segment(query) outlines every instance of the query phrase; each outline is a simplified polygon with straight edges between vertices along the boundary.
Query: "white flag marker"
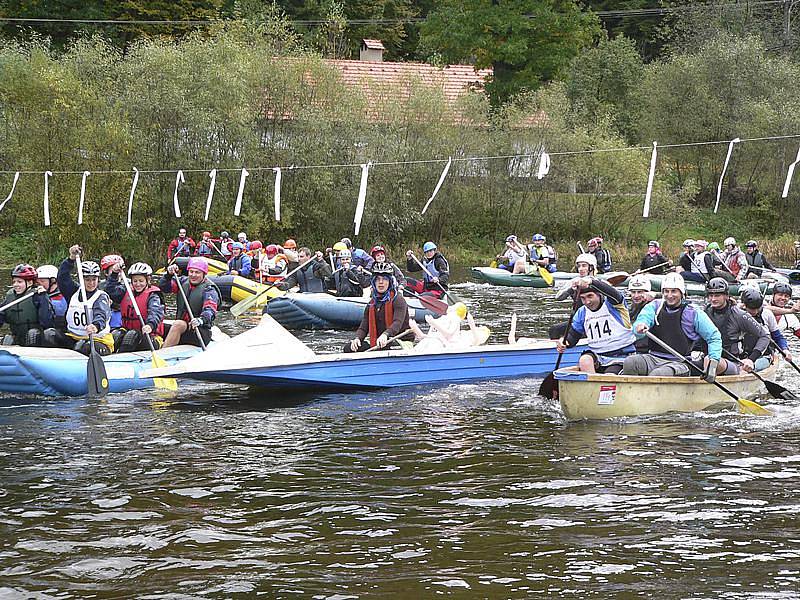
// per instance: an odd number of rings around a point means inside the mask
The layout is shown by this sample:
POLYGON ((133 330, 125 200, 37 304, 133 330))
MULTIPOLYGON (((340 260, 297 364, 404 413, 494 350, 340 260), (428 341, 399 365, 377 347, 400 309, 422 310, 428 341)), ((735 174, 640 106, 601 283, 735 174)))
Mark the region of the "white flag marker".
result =
POLYGON ((249 176, 249 172, 244 168, 242 168, 239 185, 235 206, 234 211, 234 215, 239 216, 241 211, 241 207, 246 178, 249 176))
POLYGON ((206 204, 204 219, 206 221, 208 221, 214 193, 216 181, 217 171, 216 169, 212 169, 209 174, 211 180, 206 204))
POLYGON ((50 171, 45 171, 44 176, 44 204, 43 208, 44 216, 44 226, 50 226, 50 216, 49 193, 49 178, 54 174, 50 171))
POLYGON ((741 142, 740 138, 737 137, 730 141, 726 157, 720 177, 718 183, 714 213, 717 213, 720 201, 722 188, 724 179, 730 159, 732 154, 733 148, 735 144, 741 142))
POLYGON ((138 183, 139 177, 139 171, 137 168, 133 168, 134 174, 132 185, 130 193, 129 200, 127 215, 127 222, 126 224, 127 228, 130 228, 132 224, 132 210, 135 191, 138 183))
POLYGON ((2 211, 7 202, 11 199, 15 190, 16 185, 20 176, 20 172, 16 172, 13 181, 11 190, 9 194, 5 200, 0 204, 0 211, 2 211))
POLYGON ((648 218, 650 213, 650 205, 655 172, 657 160, 657 142, 654 140, 650 164, 650 166, 643 211, 642 218, 648 218))
POLYGON ((85 198, 86 184, 87 177, 91 174, 89 171, 84 171, 82 176, 81 189, 79 203, 79 209, 78 213, 77 224, 80 225, 83 223, 83 218, 85 198))
MULTIPOLYGON (((800 148, 798 148, 798 152, 795 161, 790 165, 788 170, 787 175, 782 194, 782 198, 787 198, 789 190, 792 180, 795 168, 798 163, 800 163, 800 148)), ((0 209, 2 208, 0 205, 0 209)))
POLYGON ((176 218, 181 218, 181 213, 178 198, 178 191, 180 183, 185 183, 185 179, 182 170, 178 170, 176 174, 176 178, 174 194, 173 201, 174 210, 176 218))
POLYGON ((275 173, 274 207, 275 213, 275 221, 281 221, 281 215, 280 211, 281 207, 281 190, 282 172, 281 168, 277 167, 272 169, 275 173))
POLYGON ((447 162, 441 174, 437 184, 431 196, 426 203, 421 213, 424 215, 428 209, 431 203, 439 191, 452 164, 452 157, 449 157, 447 162))
POLYGON ((354 232, 356 236, 360 234, 359 233, 364 210, 369 170, 371 163, 361 164, 362 171, 358 196, 354 220, 355 227, 354 232))
POLYGON ((547 152, 543 150, 541 154, 538 168, 537 173, 537 179, 541 180, 549 173, 551 162, 550 156, 547 152))

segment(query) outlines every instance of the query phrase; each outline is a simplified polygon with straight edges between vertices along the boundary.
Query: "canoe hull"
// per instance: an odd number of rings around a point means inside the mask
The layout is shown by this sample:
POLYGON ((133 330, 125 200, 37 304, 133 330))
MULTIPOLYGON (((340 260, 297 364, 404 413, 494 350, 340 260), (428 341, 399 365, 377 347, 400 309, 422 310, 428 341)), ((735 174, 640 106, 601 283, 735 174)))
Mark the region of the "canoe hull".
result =
MULTIPOLYGON (((0 391, 20 395, 65 396, 85 396, 87 392, 87 357, 71 350, 43 348, 25 348, 17 346, 0 347, 0 391)), ((117 393, 138 389, 154 388, 153 379, 140 378, 140 373, 152 366, 150 352, 134 352, 102 357, 108 374, 110 392, 117 393)), ((200 352, 200 348, 192 346, 179 346, 158 352, 168 365, 173 365, 200 352)))
MULTIPOLYGON (((554 374, 558 381, 559 399, 563 413, 569 421, 606 419, 610 418, 665 414, 679 412, 696 412, 720 408, 733 408, 737 402, 718 388, 695 377, 649 377, 604 375, 581 373, 574 369, 561 369, 554 374)), ((741 398, 751 399, 763 392, 763 385, 752 375, 718 376, 718 381, 741 398)), ((774 366, 760 374, 768 377, 774 366)))
MULTIPOLYGON (((546 288, 551 287, 540 276, 531 274, 513 274, 503 269, 488 267, 471 267, 472 278, 480 282, 498 286, 515 287, 546 288)), ((567 281, 577 277, 577 273, 557 271, 553 273, 554 285, 558 287, 567 281)), ((625 272, 610 272, 599 276, 602 280, 611 277, 621 278, 621 282, 614 284, 619 288, 627 285, 629 278, 625 272)))

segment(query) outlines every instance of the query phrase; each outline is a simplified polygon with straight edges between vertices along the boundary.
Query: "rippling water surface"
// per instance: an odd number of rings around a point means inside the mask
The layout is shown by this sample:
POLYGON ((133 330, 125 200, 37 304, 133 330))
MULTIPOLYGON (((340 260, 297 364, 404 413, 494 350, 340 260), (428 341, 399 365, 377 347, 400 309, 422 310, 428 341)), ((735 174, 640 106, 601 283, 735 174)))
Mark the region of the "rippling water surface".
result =
MULTIPOLYGON (((0 398, 0 598, 135 597, 146 598, 241 597, 245 596, 331 598, 452 596, 521 599, 538 593, 564 597, 800 598, 800 407, 765 399, 777 416, 766 418, 743 417, 733 413, 682 415, 567 424, 555 403, 537 397, 538 379, 356 394, 286 396, 201 384, 183 384, 176 399, 140 392, 110 396, 105 400, 0 398)), ((457 288, 495 332, 506 334, 512 308, 520 315, 519 335, 539 334, 566 315, 570 305, 552 303, 550 293, 467 285, 457 288)), ((317 332, 300 336, 318 350, 332 350, 347 338, 345 333, 317 332)), ((784 366, 777 377, 781 385, 800 391, 800 380, 784 366)), ((222 326, 232 332, 244 327, 223 319, 222 326)))

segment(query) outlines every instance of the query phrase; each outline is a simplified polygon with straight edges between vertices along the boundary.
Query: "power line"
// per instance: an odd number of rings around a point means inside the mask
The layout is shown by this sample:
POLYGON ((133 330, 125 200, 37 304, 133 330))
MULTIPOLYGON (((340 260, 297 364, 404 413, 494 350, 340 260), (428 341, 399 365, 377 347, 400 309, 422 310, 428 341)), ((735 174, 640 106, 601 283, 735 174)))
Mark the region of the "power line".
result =
MULTIPOLYGON (((12 17, 0 16, 0 22, 24 24, 93 25, 118 26, 137 25, 168 26, 202 26, 223 23, 225 19, 175 20, 116 19, 71 19, 12 17)), ((651 18, 692 11, 738 7, 742 7, 741 3, 728 3, 726 4, 699 4, 668 7, 598 11, 593 12, 602 20, 625 18, 651 18)), ((426 21, 425 17, 407 17, 388 19, 346 19, 346 25, 388 25, 408 23, 420 23, 426 21)), ((755 0, 747 4, 748 9, 759 6, 780 5, 785 4, 787 0, 755 0)), ((294 25, 321 25, 330 22, 324 19, 293 19, 288 22, 294 25)))

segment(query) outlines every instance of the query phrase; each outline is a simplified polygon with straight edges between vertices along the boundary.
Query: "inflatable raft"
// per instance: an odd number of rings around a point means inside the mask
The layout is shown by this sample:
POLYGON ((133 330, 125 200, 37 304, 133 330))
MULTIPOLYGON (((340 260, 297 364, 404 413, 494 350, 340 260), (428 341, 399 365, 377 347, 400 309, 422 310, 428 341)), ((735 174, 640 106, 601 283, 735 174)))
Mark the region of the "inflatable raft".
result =
MULTIPOLYGON (((218 287, 222 296, 222 300, 233 303, 239 302, 268 288, 270 284, 261 284, 255 281, 241 276, 225 275, 218 275, 209 277, 218 287)), ((275 286, 270 289, 259 300, 257 305, 262 306, 272 299, 282 296, 286 293, 275 286)))
MULTIPOLYGON (((541 288, 551 287, 537 274, 515 274, 503 269, 488 267, 471 267, 472 278, 478 281, 499 286, 541 288)), ((625 272, 610 272, 599 276, 603 280, 612 279, 614 286, 626 286, 630 275, 625 272)), ((576 272, 565 272, 557 271, 552 274, 555 286, 559 288, 561 284, 578 276, 576 272)))
MULTIPOLYGON (((284 327, 288 329, 357 329, 362 319, 365 308, 369 301, 369 297, 337 297, 327 293, 289 293, 271 301, 265 306, 263 313, 268 314, 284 327)), ((425 316, 434 314, 423 306, 417 298, 405 298, 411 310, 410 316, 420 323, 424 322, 425 316)))

